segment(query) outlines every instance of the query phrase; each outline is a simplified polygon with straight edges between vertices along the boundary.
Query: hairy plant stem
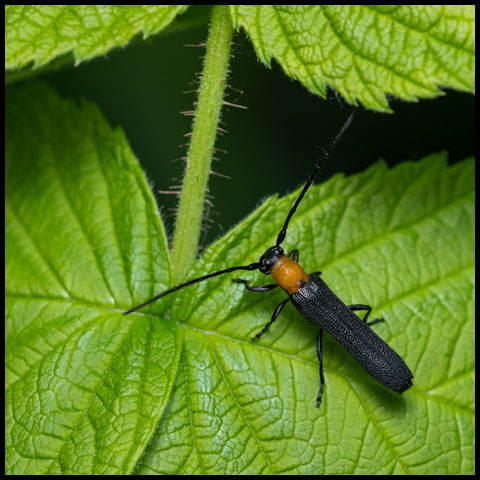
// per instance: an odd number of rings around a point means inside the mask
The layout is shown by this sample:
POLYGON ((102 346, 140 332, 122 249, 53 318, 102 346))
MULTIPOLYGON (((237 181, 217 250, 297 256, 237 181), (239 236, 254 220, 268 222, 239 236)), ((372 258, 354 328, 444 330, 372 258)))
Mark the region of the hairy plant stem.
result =
POLYGON ((202 219, 214 145, 224 94, 233 33, 233 29, 228 9, 225 5, 214 5, 206 49, 206 53, 190 145, 188 153, 171 253, 172 265, 175 281, 180 282, 185 276, 196 258, 201 230, 202 219))

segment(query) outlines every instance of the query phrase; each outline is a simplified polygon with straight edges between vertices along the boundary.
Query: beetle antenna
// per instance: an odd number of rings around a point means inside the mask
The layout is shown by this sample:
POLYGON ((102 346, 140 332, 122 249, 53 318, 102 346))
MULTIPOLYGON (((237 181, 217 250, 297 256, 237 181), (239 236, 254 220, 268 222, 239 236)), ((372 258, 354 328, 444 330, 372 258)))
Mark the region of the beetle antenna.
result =
POLYGON ((288 214, 282 229, 278 235, 276 243, 277 247, 284 241, 289 222, 301 201, 317 175, 326 162, 345 133, 350 125, 357 110, 353 110, 338 133, 332 141, 329 147, 320 160, 318 161, 303 188, 296 200, 292 208, 288 214))
POLYGON ((168 290, 163 292, 152 298, 124 312, 124 316, 138 310, 143 307, 158 300, 163 297, 183 288, 191 285, 208 279, 213 277, 232 272, 238 270, 248 270, 250 271, 258 269, 260 263, 252 263, 252 264, 245 266, 232 267, 222 270, 205 275, 176 286, 168 290))

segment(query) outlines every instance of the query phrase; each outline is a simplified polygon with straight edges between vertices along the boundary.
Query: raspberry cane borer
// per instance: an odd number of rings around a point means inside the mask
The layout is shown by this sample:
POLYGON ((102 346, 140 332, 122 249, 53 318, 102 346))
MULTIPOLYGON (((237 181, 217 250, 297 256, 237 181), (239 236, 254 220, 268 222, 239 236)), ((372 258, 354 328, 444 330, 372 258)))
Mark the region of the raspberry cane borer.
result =
POLYGON ((372 307, 363 304, 345 305, 320 278, 321 271, 307 275, 298 263, 299 253, 296 249, 286 255, 280 245, 284 241, 289 223, 298 206, 320 170, 327 160, 352 121, 354 113, 352 113, 336 136, 323 156, 317 163, 287 216, 283 226, 277 237, 276 244, 268 249, 257 262, 244 266, 237 266, 211 273, 176 286, 125 312, 129 314, 157 300, 178 290, 201 281, 238 270, 252 271, 257 269, 264 274, 272 276, 275 283, 258 286, 251 286, 249 281, 242 279, 234 279, 233 281, 244 285, 246 289, 255 292, 267 292, 279 286, 289 295, 277 307, 267 325, 253 337, 253 341, 261 337, 275 321, 286 304, 290 301, 305 318, 320 328, 317 338, 317 353, 319 361, 320 387, 317 399, 317 407, 320 406, 325 382, 323 371, 322 335, 324 329, 343 346, 373 378, 386 387, 401 394, 412 385, 412 373, 402 358, 369 327, 384 320, 377 319, 367 322, 372 307), (363 320, 353 312, 362 310, 367 312, 363 320))

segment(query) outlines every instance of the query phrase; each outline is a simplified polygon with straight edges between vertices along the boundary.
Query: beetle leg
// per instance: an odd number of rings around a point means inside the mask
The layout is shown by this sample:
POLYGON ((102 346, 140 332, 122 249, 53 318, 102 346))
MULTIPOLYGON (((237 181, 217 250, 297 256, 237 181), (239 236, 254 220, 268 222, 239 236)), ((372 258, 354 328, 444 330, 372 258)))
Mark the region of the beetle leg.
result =
POLYGON ((293 256, 292 260, 296 263, 298 263, 299 257, 299 253, 298 249, 294 249, 286 256, 289 257, 293 256))
POLYGON ((247 290, 257 292, 263 292, 271 290, 277 287, 279 285, 275 284, 271 284, 255 286, 250 286, 250 281, 243 279, 237 278, 239 279, 233 279, 232 282, 244 284, 247 290))
POLYGON ((270 326, 272 324, 273 324, 279 315, 281 311, 285 305, 290 299, 291 298, 287 298, 280 303, 275 310, 270 321, 267 323, 265 327, 254 336, 252 337, 252 341, 254 341, 265 333, 270 326))
POLYGON ((323 362, 322 343, 322 339, 323 329, 320 329, 317 338, 317 353, 319 361, 320 384, 319 392, 317 397, 316 404, 317 407, 320 407, 321 402, 325 383, 323 372, 323 362))
POLYGON ((359 304, 355 304, 353 305, 349 305, 348 308, 353 311, 360 311, 367 310, 367 312, 363 320, 367 325, 371 326, 378 323, 382 322, 385 320, 382 318, 378 318, 373 320, 369 322, 367 322, 368 317, 372 309, 372 307, 367 305, 359 304))

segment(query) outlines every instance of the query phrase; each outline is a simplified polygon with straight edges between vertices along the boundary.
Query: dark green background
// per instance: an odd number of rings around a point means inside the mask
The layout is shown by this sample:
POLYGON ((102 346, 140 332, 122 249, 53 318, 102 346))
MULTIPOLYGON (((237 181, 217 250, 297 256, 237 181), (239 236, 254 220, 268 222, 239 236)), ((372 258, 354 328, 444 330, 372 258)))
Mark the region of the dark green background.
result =
MULTIPOLYGON (((246 35, 242 32, 235 35, 229 85, 245 92, 229 91, 229 101, 247 106, 248 110, 229 108, 224 110, 222 118, 229 133, 217 138, 217 147, 227 150, 213 166, 214 170, 230 176, 231 180, 212 176, 209 190, 215 197, 215 207, 210 216, 213 221, 207 236, 201 240, 205 246, 247 215, 265 197, 277 191, 282 195, 301 185, 310 172, 320 152, 319 147, 326 147, 351 110, 343 100, 330 91, 327 100, 314 96, 297 82, 288 78, 273 60, 271 71, 259 62, 246 35)), ((169 233, 173 230, 174 216, 166 216, 176 203, 175 197, 158 194, 157 190, 166 190, 181 178, 183 163, 172 161, 185 154, 183 134, 191 131, 191 117, 184 117, 178 112, 193 109, 194 95, 181 93, 196 88, 195 78, 201 72, 204 49, 185 46, 202 42, 207 38, 206 7, 189 13, 194 26, 181 23, 146 41, 136 40, 123 49, 116 49, 107 56, 43 76, 62 94, 86 98, 96 103, 113 126, 119 125, 124 129, 131 146, 152 184, 169 233)), ((448 150, 452 163, 474 153, 474 96, 447 90, 445 97, 412 103, 392 101, 393 116, 361 109, 350 130, 317 181, 327 178, 336 172, 352 173, 362 170, 379 158, 385 159, 390 166, 404 160, 420 158, 430 153, 448 150)))

